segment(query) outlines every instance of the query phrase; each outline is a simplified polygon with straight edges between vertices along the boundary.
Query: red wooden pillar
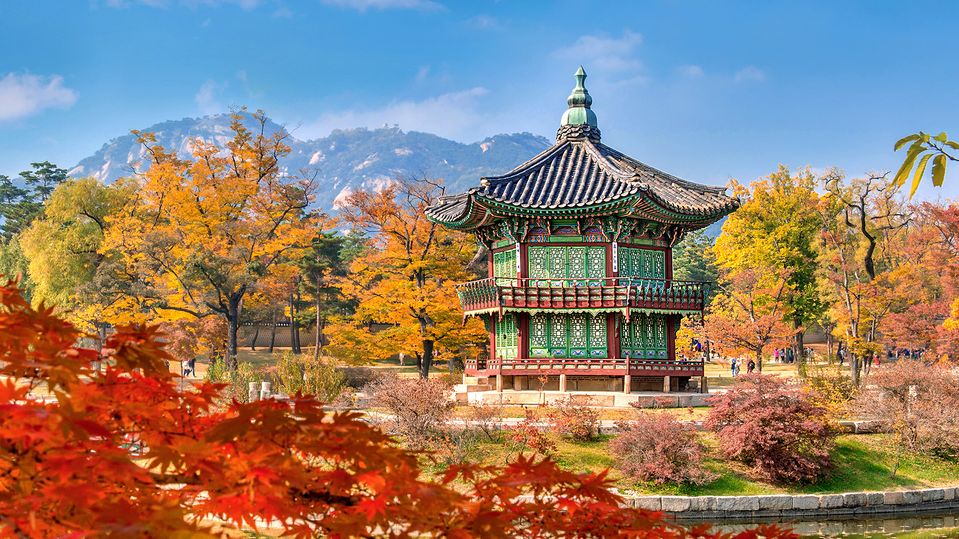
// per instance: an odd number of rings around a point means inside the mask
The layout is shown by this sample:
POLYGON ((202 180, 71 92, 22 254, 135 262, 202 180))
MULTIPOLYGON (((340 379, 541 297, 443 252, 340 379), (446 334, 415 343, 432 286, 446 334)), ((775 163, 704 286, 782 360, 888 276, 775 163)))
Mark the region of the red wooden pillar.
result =
POLYGON ((517 338, 517 351, 518 359, 525 359, 529 358, 529 313, 516 313, 513 315, 517 317, 517 329, 518 333, 517 338))
POLYGON ((621 358, 620 331, 620 318, 619 314, 614 312, 615 313, 607 313, 608 349, 608 357, 617 359, 621 358))
POLYGON ((519 267, 517 272, 518 286, 523 286, 523 282, 519 280, 528 277, 528 247, 526 243, 519 243, 517 256, 519 261, 519 267))
POLYGON ((494 277, 494 255, 492 247, 488 251, 488 277, 494 277))
POLYGON ((496 359, 495 332, 495 321, 496 313, 489 313, 489 325, 488 330, 490 342, 489 348, 490 352, 490 360, 496 359))
POLYGON ((675 349, 676 333, 678 326, 678 317, 675 315, 667 315, 667 358, 674 362, 677 358, 675 349))

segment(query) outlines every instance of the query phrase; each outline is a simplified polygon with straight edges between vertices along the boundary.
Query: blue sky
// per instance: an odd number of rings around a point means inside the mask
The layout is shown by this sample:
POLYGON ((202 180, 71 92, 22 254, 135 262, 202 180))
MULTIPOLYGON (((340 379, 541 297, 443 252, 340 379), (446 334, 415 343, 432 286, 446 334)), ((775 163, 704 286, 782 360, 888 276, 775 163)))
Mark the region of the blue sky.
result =
MULTIPOLYGON (((748 181, 774 170, 778 163, 822 169, 836 165, 851 175, 894 169, 900 156, 890 150, 894 140, 920 129, 959 135, 959 59, 954 51, 959 2, 681 2, 577 2, 399 0, 75 0, 58 2, 7 0, 0 27, 0 173, 16 173, 32 161, 49 160, 70 167, 111 138, 160 121, 223 111, 236 104, 262 109, 301 138, 323 136, 333 128, 394 124, 470 142, 501 132, 527 131, 553 137, 578 65, 583 63, 605 142, 648 163, 691 180, 723 185, 730 177, 748 181)), ((959 196, 959 167, 953 167, 944 190, 923 189, 923 197, 959 196)))

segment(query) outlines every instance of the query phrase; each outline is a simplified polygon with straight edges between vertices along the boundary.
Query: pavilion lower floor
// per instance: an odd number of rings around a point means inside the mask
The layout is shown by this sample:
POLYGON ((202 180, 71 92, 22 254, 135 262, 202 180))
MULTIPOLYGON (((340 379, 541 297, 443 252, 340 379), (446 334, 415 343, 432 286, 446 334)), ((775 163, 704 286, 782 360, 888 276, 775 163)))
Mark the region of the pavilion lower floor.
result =
POLYGON ((694 376, 688 375, 611 375, 544 374, 532 375, 527 374, 477 373, 471 375, 468 371, 463 380, 466 391, 531 391, 542 392, 546 391, 563 392, 611 392, 628 394, 640 392, 685 393, 706 393, 708 389, 705 376, 700 373, 694 376))

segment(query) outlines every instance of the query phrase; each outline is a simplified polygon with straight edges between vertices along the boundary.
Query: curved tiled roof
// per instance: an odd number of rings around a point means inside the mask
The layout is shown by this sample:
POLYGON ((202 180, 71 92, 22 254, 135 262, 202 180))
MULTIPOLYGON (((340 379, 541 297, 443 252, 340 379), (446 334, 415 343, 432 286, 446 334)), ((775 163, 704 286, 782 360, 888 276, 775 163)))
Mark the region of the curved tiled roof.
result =
POLYGON ((718 218, 739 206, 736 199, 726 196, 724 188, 701 185, 683 180, 644 164, 590 138, 571 138, 564 139, 506 174, 481 179, 480 186, 458 196, 444 197, 426 211, 429 217, 439 222, 452 223, 468 220, 477 210, 474 205, 486 206, 488 202, 511 206, 517 209, 546 210, 583 208, 643 196, 667 210, 694 218, 718 218))

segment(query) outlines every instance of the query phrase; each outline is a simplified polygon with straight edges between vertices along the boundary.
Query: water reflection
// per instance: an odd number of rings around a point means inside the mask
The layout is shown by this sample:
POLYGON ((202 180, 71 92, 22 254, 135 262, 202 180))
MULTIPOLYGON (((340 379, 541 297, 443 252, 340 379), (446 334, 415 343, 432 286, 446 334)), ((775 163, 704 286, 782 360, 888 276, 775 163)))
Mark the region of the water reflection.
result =
POLYGON ((742 521, 727 522, 713 526, 718 529, 727 532, 741 531, 759 523, 780 522, 785 527, 789 527, 802 537, 882 538, 894 537, 931 539, 936 538, 959 538, 959 513, 953 511, 945 514, 927 513, 904 516, 887 517, 867 516, 862 517, 852 516, 844 519, 807 521, 760 519, 746 522, 742 521))

